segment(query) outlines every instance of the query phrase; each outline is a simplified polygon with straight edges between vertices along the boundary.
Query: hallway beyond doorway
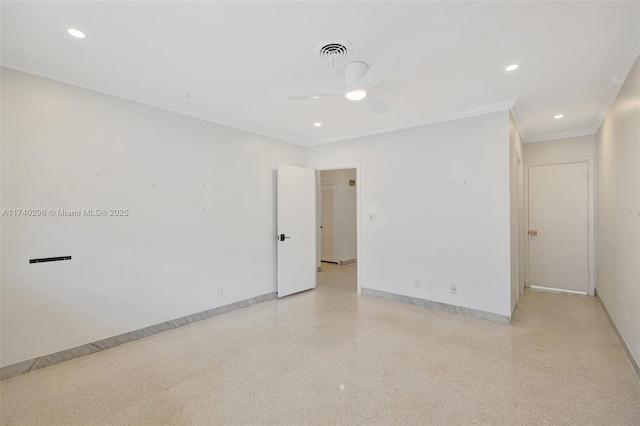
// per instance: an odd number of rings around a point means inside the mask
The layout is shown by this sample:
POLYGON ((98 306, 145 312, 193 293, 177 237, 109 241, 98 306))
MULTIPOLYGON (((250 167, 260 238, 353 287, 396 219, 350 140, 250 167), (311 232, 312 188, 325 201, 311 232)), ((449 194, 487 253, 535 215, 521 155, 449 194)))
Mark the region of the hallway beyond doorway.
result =
POLYGON ((323 291, 329 290, 341 293, 347 292, 352 293, 357 292, 357 266, 355 262, 346 265, 342 265, 326 262, 322 262, 321 270, 317 274, 317 288, 322 287, 323 291))

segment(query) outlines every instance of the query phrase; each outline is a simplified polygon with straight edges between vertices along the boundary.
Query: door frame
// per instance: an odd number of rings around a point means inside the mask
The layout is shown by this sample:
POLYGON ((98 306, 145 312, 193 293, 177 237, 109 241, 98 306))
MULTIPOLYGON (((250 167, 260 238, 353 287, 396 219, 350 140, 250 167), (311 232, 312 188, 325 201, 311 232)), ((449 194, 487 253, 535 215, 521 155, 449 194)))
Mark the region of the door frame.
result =
MULTIPOLYGON (((360 163, 350 163, 346 164, 329 164, 312 167, 318 172, 333 170, 356 169, 356 213, 357 217, 356 224, 356 237, 357 251, 356 256, 357 290, 358 295, 362 293, 362 271, 363 267, 362 256, 361 231, 361 181, 361 167, 360 163)), ((316 192, 321 187, 318 183, 316 186, 316 192)), ((316 195, 316 197, 321 196, 321 193, 316 195)))
POLYGON ((594 156, 535 162, 525 164, 524 183, 525 194, 524 205, 524 213, 525 217, 524 222, 526 225, 523 234, 525 239, 524 250, 525 286, 529 288, 529 239, 528 232, 530 228, 529 221, 529 171, 531 167, 580 163, 586 163, 588 172, 587 194, 588 200, 588 223, 589 227, 588 234, 588 264, 589 270, 588 295, 593 296, 595 289, 596 264, 595 261, 595 187, 594 156))
MULTIPOLYGON (((339 245, 337 240, 339 227, 338 229, 337 195, 337 183, 330 183, 324 184, 320 183, 321 198, 322 200, 322 191, 323 187, 333 187, 333 217, 334 235, 335 257, 335 263, 340 263, 339 245)), ((324 238, 323 231, 320 232, 321 237, 320 256, 322 262, 324 238)), ((320 212, 321 218, 321 226, 325 225, 324 214, 324 202, 323 207, 320 212)))

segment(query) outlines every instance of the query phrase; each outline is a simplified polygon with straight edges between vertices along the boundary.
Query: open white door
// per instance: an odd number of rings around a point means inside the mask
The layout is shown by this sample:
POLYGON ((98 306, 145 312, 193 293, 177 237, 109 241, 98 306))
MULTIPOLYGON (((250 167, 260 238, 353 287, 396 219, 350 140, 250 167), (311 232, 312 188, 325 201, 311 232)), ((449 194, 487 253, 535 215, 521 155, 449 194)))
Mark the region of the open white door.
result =
POLYGON ((278 297, 282 297, 316 287, 316 216, 315 171, 311 169, 285 165, 279 165, 277 180, 277 189, 278 267, 278 282, 277 289, 278 297))

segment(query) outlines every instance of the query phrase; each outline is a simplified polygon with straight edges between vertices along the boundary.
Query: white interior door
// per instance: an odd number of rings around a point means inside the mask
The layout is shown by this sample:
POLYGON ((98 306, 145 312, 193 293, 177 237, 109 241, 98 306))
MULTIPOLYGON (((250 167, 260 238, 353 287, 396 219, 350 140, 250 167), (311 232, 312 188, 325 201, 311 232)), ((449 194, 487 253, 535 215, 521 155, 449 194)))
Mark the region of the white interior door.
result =
POLYGON ((533 166, 529 167, 528 185, 529 189, 529 284, 532 285, 587 293, 589 286, 589 230, 588 195, 588 165, 585 161, 575 163, 533 166))
POLYGON ((322 242, 321 261, 338 263, 337 240, 337 217, 336 210, 337 206, 336 199, 336 184, 321 184, 322 202, 322 242))
POLYGON ((311 169, 285 165, 279 165, 277 179, 277 213, 278 243, 277 258, 278 280, 277 288, 278 298, 316 287, 316 218, 315 171, 311 169))

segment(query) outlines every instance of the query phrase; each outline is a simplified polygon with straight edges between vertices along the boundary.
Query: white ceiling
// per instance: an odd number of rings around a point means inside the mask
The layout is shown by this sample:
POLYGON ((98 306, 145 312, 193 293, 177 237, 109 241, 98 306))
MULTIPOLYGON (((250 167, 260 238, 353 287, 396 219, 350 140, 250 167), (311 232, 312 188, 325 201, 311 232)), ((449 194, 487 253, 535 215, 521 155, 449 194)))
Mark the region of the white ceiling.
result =
POLYGON ((584 134, 597 130, 618 89, 611 77, 624 79, 639 52, 640 2, 288 2, 1 2, 1 61, 2 65, 304 145, 333 141, 508 107, 517 98, 514 113, 526 141, 543 140, 561 135, 584 134), (342 67, 350 60, 364 61, 371 65, 389 50, 405 56, 407 67, 369 92, 394 105, 392 112, 376 114, 360 103, 334 97, 303 101, 288 101, 287 96, 343 89, 342 67), (322 39, 344 38, 354 46, 351 57, 335 66, 319 57, 314 48, 322 39), (87 33, 87 39, 75 39, 66 33, 71 26, 87 33), (508 74, 503 68, 512 63, 521 64, 519 69, 508 74), (553 120, 554 114, 565 114, 563 120, 553 120), (315 120, 324 123, 319 129, 313 126, 315 120))

